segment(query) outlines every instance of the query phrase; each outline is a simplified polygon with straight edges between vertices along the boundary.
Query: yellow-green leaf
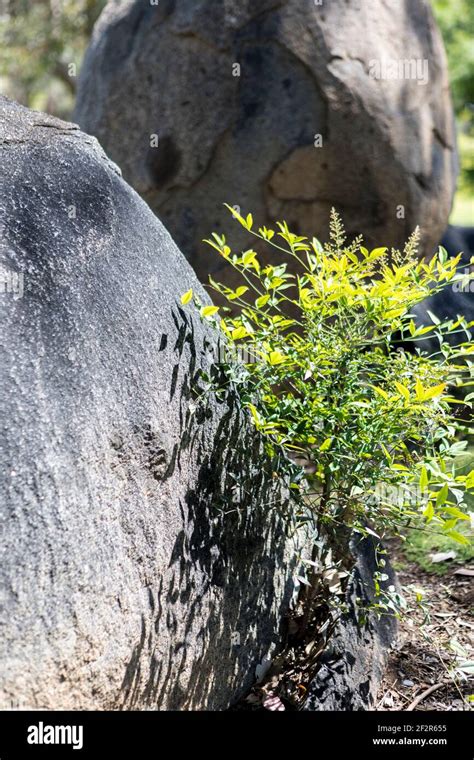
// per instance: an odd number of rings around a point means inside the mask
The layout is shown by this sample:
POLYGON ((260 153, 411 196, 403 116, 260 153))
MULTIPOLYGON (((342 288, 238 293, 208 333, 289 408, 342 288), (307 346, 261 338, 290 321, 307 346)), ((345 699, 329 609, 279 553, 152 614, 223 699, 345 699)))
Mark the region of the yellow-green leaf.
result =
POLYGON ((257 428, 261 425, 261 417, 259 413, 254 405, 248 402, 247 406, 249 409, 251 413, 252 418, 257 428))
POLYGON ((240 326, 232 330, 231 336, 233 340, 236 340, 241 339, 247 337, 249 333, 248 332, 244 326, 240 326))
POLYGON ((424 400, 428 400, 433 398, 442 394, 442 393, 446 387, 446 383, 443 383, 424 390, 424 400))
POLYGON ((240 222, 243 226, 246 226, 246 222, 245 220, 237 210, 225 202, 224 204, 232 214, 236 220, 240 222))
POLYGON ((322 452, 327 450, 330 448, 332 441, 332 437, 328 437, 330 438, 326 438, 320 446, 318 450, 322 452))
POLYGON ((442 511, 458 519, 459 520, 465 520, 470 521, 470 517, 468 514, 464 513, 457 507, 445 507, 442 511))
POLYGON ((406 401, 409 401, 410 397, 410 393, 408 388, 401 383, 397 381, 395 381, 395 385, 400 394, 401 394, 406 401))
POLYGON ((264 295, 259 297, 255 302, 256 307, 259 309, 263 307, 268 302, 270 298, 270 294, 266 294, 264 295))
POLYGON ((448 496, 449 491, 448 486, 449 485, 445 484, 443 486, 437 494, 436 497, 436 503, 437 507, 441 506, 445 503, 448 496))
POLYGON ((271 366, 280 364, 285 361, 285 356, 278 351, 271 351, 268 357, 268 361, 271 366))
POLYGON ((474 469, 470 471, 466 477, 465 484, 466 489, 474 489, 474 469))
POLYGON ((210 305, 206 306, 201 308, 201 316, 206 317, 212 316, 218 312, 219 308, 218 306, 210 305))
POLYGON ((376 248, 371 251, 370 253, 369 260, 373 261, 383 255, 384 255, 388 248, 384 247, 379 247, 381 248, 376 248))
POLYGON ((227 294, 227 298, 230 300, 234 300, 241 297, 249 288, 246 286, 239 286, 236 290, 227 294))
POLYGON ((433 505, 431 501, 430 501, 427 506, 423 513, 423 515, 427 521, 428 523, 433 518, 435 513, 433 505))
POLYGON ((185 305, 190 302, 193 296, 193 290, 191 287, 188 291, 181 296, 181 305, 185 305))
POLYGON ((454 530, 450 530, 447 534, 448 536, 458 543, 470 546, 471 543, 469 539, 464 535, 454 530))
POLYGON ((266 239, 267 240, 271 240, 275 233, 274 230, 268 229, 264 226, 260 228, 259 227, 259 232, 262 238, 266 239))
POLYGON ((242 256, 242 261, 244 265, 244 266, 248 266, 255 261, 257 255, 256 252, 252 250, 247 250, 249 251, 244 252, 242 256))
POLYGON ((389 398, 388 394, 382 389, 380 387, 371 385, 370 387, 379 395, 386 400, 390 399, 389 398))
POLYGON ((417 337, 425 334, 433 330, 437 326, 433 325, 428 326, 422 327, 418 329, 413 333, 411 334, 416 334, 417 337))
POLYGON ((419 401, 422 401, 424 396, 424 389, 420 379, 418 378, 417 378, 415 386, 416 399, 419 401))
POLYGON ((393 319, 399 316, 400 316, 406 312, 406 308, 405 306, 397 308, 388 310, 384 315, 386 319, 393 319))

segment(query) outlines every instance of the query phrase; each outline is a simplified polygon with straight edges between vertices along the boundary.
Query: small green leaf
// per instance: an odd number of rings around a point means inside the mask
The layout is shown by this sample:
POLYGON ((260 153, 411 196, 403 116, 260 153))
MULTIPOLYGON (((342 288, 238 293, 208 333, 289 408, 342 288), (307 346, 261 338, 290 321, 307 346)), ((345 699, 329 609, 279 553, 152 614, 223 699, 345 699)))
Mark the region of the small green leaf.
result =
POLYGON ((246 266, 250 265, 251 264, 255 261, 257 255, 255 251, 251 250, 247 250, 249 251, 244 252, 242 256, 242 263, 246 266))
POLYGON ((401 394, 406 401, 410 401, 410 392, 408 388, 401 383, 397 381, 395 381, 395 385, 400 394, 401 394))
POLYGON ((232 292, 227 294, 228 301, 229 300, 234 300, 241 297, 246 292, 250 289, 246 286, 239 286, 236 290, 232 292))
POLYGON ((371 251, 369 257, 369 261, 373 261, 380 257, 384 255, 388 248, 384 247, 378 247, 380 248, 376 248, 371 251))
POLYGON ((255 301, 256 308, 261 309, 270 299, 270 294, 266 294, 261 296, 255 301))
POLYGON ((278 351, 271 351, 268 357, 268 361, 270 365, 277 365, 283 363, 285 360, 285 356, 278 351))
POLYGON ((427 312, 430 317, 435 325, 437 325, 441 324, 441 320, 432 312, 429 310, 427 310, 427 312))
POLYGON ((459 520, 465 520, 470 521, 470 516, 467 514, 461 511, 459 508, 455 507, 445 507, 442 511, 452 516, 452 517, 456 517, 459 520))
POLYGON ((185 305, 190 302, 193 296, 193 290, 191 287, 188 291, 181 296, 181 305, 185 305))
POLYGON ((202 307, 200 312, 202 317, 208 317, 212 316, 218 312, 219 308, 218 306, 211 305, 207 305, 209 306, 202 307))
POLYGON ((370 386, 377 394, 386 400, 390 399, 388 395, 382 388, 375 386, 371 385, 373 386, 370 386))
POLYGON ((423 515, 427 521, 428 522, 430 522, 434 516, 435 513, 433 505, 431 501, 430 501, 427 506, 423 513, 423 515))
POLYGON ((474 489, 474 469, 470 471, 466 477, 465 485, 466 489, 474 489))
POLYGON ((231 335, 233 341, 238 340, 247 337, 249 333, 248 332, 244 326, 240 326, 232 330, 231 335))
POLYGON ((323 452, 329 449, 333 440, 332 437, 327 437, 319 447, 319 451, 323 452))
POLYGON ((471 541, 464 535, 454 530, 449 530, 451 531, 448 531, 446 535, 447 535, 455 541, 460 544, 469 546, 471 545, 471 541))
POLYGON ((449 491, 448 486, 447 484, 444 484, 442 488, 439 491, 436 496, 436 506, 439 507, 444 505, 447 499, 449 491))

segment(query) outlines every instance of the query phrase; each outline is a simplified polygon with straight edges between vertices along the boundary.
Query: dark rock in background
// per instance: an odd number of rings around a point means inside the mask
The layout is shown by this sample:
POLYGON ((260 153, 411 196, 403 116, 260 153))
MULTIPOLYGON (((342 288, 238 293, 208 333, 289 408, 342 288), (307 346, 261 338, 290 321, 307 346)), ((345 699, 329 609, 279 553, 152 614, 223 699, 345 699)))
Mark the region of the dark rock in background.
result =
POLYGON ((231 395, 194 407, 200 369, 212 364, 215 336, 179 298, 190 286, 201 292, 193 272, 158 219, 126 183, 95 141, 73 125, 0 99, 0 129, 2 164, 1 324, 2 522, 0 660, 0 707, 72 709, 224 709, 253 682, 255 666, 278 639, 279 625, 292 593, 293 544, 285 537, 287 495, 279 490, 261 453, 261 443, 231 395))
MULTIPOLYGON (((346 710, 352 711, 373 709, 378 689, 384 674, 390 647, 395 643, 397 632, 396 618, 389 615, 378 617, 372 611, 364 624, 359 621, 360 605, 369 605, 375 601, 373 577, 378 568, 375 557, 375 545, 373 539, 369 537, 352 542, 352 550, 357 563, 353 578, 346 592, 346 600, 349 611, 340 620, 326 650, 321 657, 321 666, 309 689, 309 694, 303 709, 313 711, 346 710)), ((383 589, 392 586, 398 589, 398 581, 388 560, 382 571, 389 577, 381 585, 383 589)))
MULTIPOLYGON (((75 118, 84 130, 97 136, 111 157, 120 164, 126 178, 161 218, 203 281, 226 265, 200 242, 214 230, 227 232, 232 225, 221 203, 227 202, 253 214, 259 225, 284 218, 293 231, 326 238, 330 206, 341 212, 349 234, 363 233, 369 245, 401 246, 418 223, 422 227, 423 253, 431 253, 445 229, 451 206, 457 166, 454 130, 445 52, 428 0, 390 0, 374 3, 357 0, 333 0, 318 5, 312 2, 230 0, 226 3, 162 0, 156 7, 140 0, 127 0, 122 3, 109 2, 96 25, 81 73, 75 118), (395 79, 376 78, 379 63, 406 62, 407 71, 395 79)), ((249 235, 232 227, 232 243, 249 247, 249 235)))
POLYGON ((462 252, 462 262, 467 266, 474 255, 474 227, 456 226, 448 225, 440 244, 446 249, 450 256, 455 256, 462 252))
MULTIPOLYGON (((464 316, 468 322, 474 321, 474 280, 463 286, 459 283, 450 284, 442 291, 431 296, 413 310, 419 324, 429 325, 433 324, 429 311, 442 321, 450 319, 455 320, 460 316, 464 316)), ((441 244, 452 258, 462 252, 461 266, 466 273, 473 270, 473 265, 469 262, 474 255, 474 228, 449 225, 442 239, 441 244)), ((439 341, 434 337, 430 337, 417 343, 421 350, 431 354, 439 350, 439 341)), ((465 342, 468 338, 465 332, 461 331, 450 338, 450 342, 454 343, 465 342)))

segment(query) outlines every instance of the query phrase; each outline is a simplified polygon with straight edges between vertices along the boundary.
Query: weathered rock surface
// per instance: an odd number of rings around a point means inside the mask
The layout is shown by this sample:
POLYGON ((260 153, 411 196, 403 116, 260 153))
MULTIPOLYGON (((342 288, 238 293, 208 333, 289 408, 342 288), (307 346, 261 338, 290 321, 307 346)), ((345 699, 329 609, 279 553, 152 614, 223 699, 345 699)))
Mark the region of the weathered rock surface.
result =
POLYGON ((230 395, 219 402, 213 397, 193 411, 193 389, 199 386, 198 371, 211 365, 213 336, 178 299, 189 287, 200 288, 193 272, 158 219, 126 183, 95 141, 73 125, 0 99, 0 125, 2 178, 1 317, 2 534, 1 545, 0 707, 75 709, 127 708, 224 709, 252 683, 255 666, 278 637, 279 624, 292 591, 291 547, 283 531, 286 500, 259 455, 260 443, 230 395))
MULTIPOLYGON (((352 549, 356 562, 353 579, 347 590, 346 597, 348 612, 340 620, 326 650, 321 657, 321 666, 309 689, 309 693, 304 709, 312 711, 355 710, 366 710, 373 709, 378 690, 386 667, 389 650, 396 640, 397 632, 396 618, 388 615, 378 617, 372 612, 368 613, 366 623, 360 620, 361 607, 371 605, 375 600, 373 577, 377 567, 374 541, 369 538, 353 542, 352 549)), ((391 586, 397 588, 398 582, 391 566, 388 561, 383 572, 389 577, 380 584, 384 588, 391 586)))
MULTIPOLYGON (((156 6, 133 0, 109 3, 97 23, 80 77, 76 118, 84 130, 97 136, 129 181, 165 223, 202 280, 224 266, 220 258, 209 253, 200 241, 214 230, 228 231, 230 222, 221 204, 225 201, 252 212, 260 225, 285 217, 291 229, 305 234, 326 236, 329 209, 333 205, 341 212, 350 234, 363 233, 370 244, 401 245, 418 223, 422 227, 425 253, 434 248, 446 227, 455 183, 456 153, 445 53, 428 0, 333 0, 319 4, 286 0, 229 0, 223 3, 163 0, 156 6)), ((231 242, 249 247, 248 236, 236 230, 231 242)))

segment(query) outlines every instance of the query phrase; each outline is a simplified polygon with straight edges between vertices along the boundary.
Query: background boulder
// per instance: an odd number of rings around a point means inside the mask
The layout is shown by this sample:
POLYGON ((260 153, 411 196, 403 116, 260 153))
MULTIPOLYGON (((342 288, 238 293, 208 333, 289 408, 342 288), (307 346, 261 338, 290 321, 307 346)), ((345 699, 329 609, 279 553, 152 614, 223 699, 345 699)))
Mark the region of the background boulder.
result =
POLYGON ((285 538, 287 496, 277 488, 270 464, 262 458, 261 444, 231 395, 198 404, 199 371, 214 362, 213 335, 188 308, 179 307, 179 296, 190 287, 201 290, 193 272, 158 219, 126 183, 95 141, 73 125, 0 99, 0 139, 2 158, 1 330, 2 522, 0 661, 0 707, 70 709, 132 708, 223 709, 252 683, 255 667, 278 637, 278 628, 292 591, 293 545, 285 538))
MULTIPOLYGON (((468 322, 474 321, 474 280, 464 283, 456 283, 433 295, 414 308, 414 312, 418 325, 430 325, 434 323, 429 312, 442 321, 450 319, 455 320, 460 316, 464 316, 468 322)), ((474 228, 449 225, 442 239, 441 244, 447 251, 450 257, 454 257, 462 252, 461 271, 467 274, 473 271, 474 245, 474 228)), ((439 350, 439 342, 436 337, 428 335, 426 339, 417 342, 418 348, 431 354, 439 350)), ((455 344, 466 341, 468 337, 465 331, 461 330, 449 338, 449 342, 455 344)))
MULTIPOLYGON (((329 210, 333 204, 342 214, 349 234, 363 233, 370 244, 400 245, 418 223, 422 226, 424 251, 432 251, 446 227, 455 184, 456 152, 445 52, 428 0, 387 0, 382 3, 342 0, 320 3, 264 0, 257 2, 230 0, 225 3, 163 0, 157 5, 127 0, 121 3, 109 2, 98 22, 81 72, 75 117, 85 131, 97 136, 111 157, 119 163, 127 179, 165 223, 202 280, 222 267, 222 259, 207 252, 201 242, 212 230, 228 232, 229 220, 221 205, 225 201, 252 212, 259 225, 285 218, 293 231, 326 236, 329 210)), ((232 242, 249 247, 248 236, 236 230, 232 242)))

